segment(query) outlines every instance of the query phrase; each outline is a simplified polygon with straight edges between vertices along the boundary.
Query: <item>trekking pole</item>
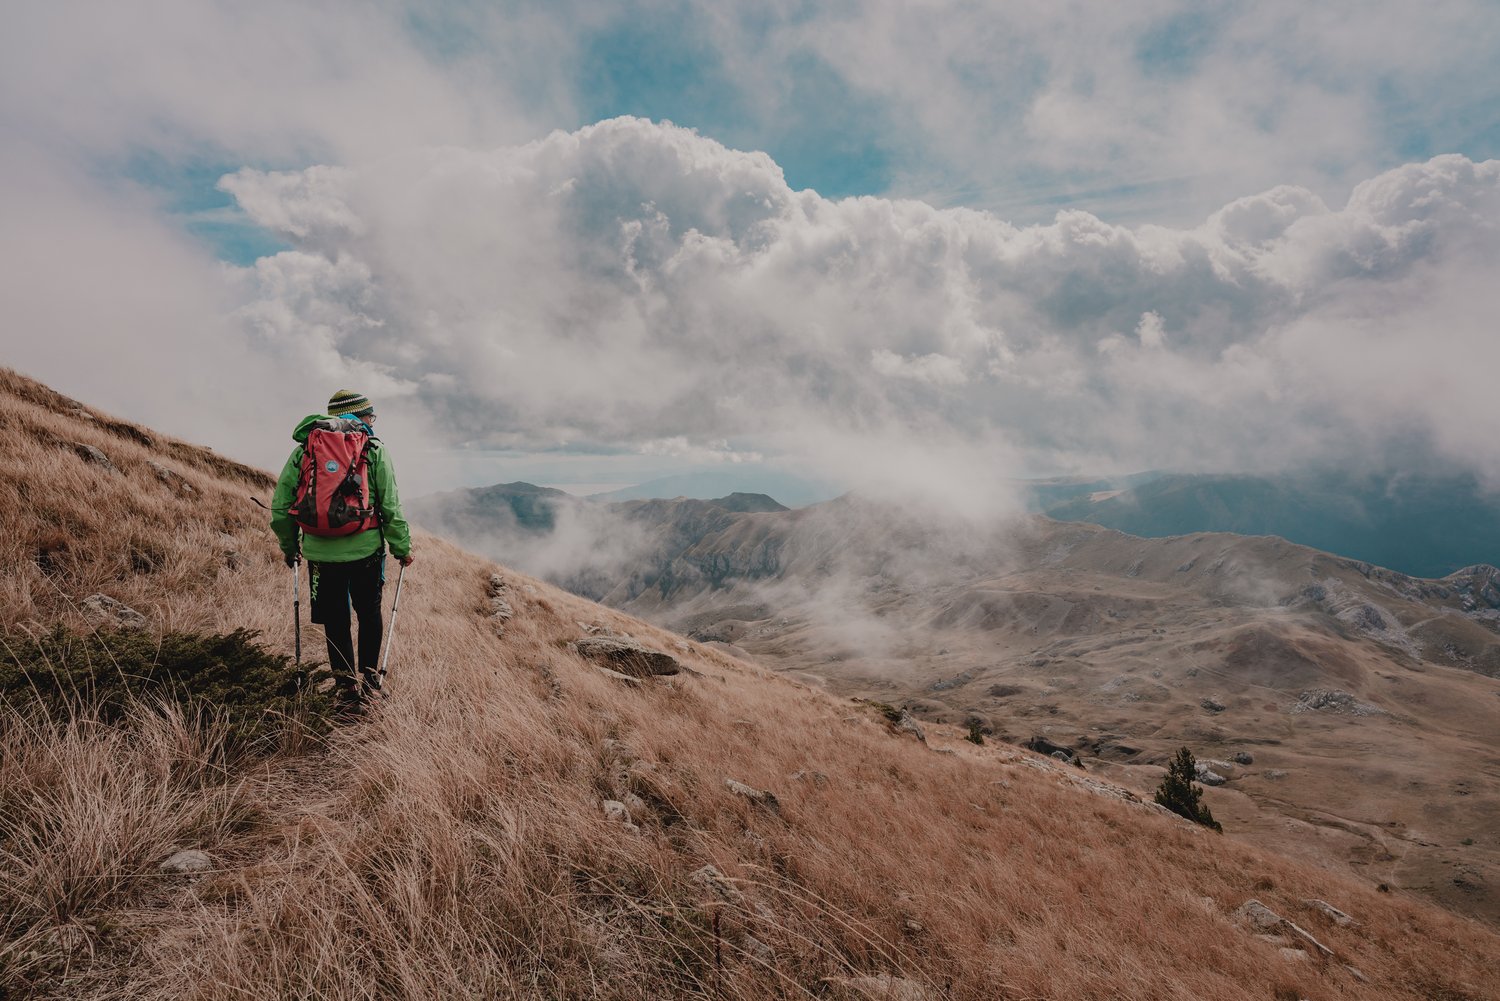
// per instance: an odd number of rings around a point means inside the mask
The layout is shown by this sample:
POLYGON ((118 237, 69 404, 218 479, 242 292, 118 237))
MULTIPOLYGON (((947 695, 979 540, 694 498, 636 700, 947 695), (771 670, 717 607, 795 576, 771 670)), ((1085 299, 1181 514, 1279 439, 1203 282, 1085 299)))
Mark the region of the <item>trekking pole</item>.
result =
POLYGON ((300 572, 299 561, 294 561, 291 567, 294 579, 294 616, 295 658, 296 666, 300 671, 301 655, 300 632, 300 572))
POLYGON ((384 691, 384 686, 391 643, 394 631, 406 566, 403 563, 398 574, 398 581, 392 608, 390 625, 388 629, 384 648, 378 672, 377 681, 379 690, 384 691))

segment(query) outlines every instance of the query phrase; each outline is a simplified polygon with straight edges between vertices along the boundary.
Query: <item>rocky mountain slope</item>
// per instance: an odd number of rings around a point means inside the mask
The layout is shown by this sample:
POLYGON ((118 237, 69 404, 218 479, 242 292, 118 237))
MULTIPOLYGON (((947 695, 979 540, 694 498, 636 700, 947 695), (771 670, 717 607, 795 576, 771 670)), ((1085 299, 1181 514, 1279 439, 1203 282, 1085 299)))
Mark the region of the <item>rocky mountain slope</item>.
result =
POLYGON ((990 734, 1014 741, 1040 738, 1075 751, 1093 770, 1147 792, 1176 748, 1186 743, 1215 765, 1209 803, 1246 835, 1273 849, 1351 868, 1373 882, 1410 887, 1462 913, 1500 920, 1500 758, 1493 745, 1500 714, 1500 570, 1481 564, 1438 580, 1423 580, 1268 537, 1203 534, 1150 541, 1094 526, 1033 518, 992 525, 955 524, 937 512, 904 510, 851 497, 794 511, 736 514, 700 501, 653 501, 620 508, 613 535, 640 540, 634 553, 556 579, 611 605, 839 693, 903 704, 923 718, 962 725, 975 720, 990 734))
MULTIPOLYGON (((317 738, 291 723, 276 743, 232 753, 209 705, 139 704, 119 719, 100 718, 85 701, 60 716, 29 708, 22 689, 0 709, 0 992, 7 998, 761 998, 906 999, 1480 999, 1493 996, 1500 934, 1423 902, 1167 817, 1092 773, 994 741, 977 747, 940 723, 918 738, 876 708, 823 693, 419 534, 402 601, 388 700, 369 718, 317 738), (596 662, 632 642, 648 653, 596 662)), ((255 628, 274 649, 291 652, 290 583, 252 496, 267 492, 267 475, 97 412, 11 373, 0 372, 1 625, 10 649, 49 629, 145 635, 255 628)))

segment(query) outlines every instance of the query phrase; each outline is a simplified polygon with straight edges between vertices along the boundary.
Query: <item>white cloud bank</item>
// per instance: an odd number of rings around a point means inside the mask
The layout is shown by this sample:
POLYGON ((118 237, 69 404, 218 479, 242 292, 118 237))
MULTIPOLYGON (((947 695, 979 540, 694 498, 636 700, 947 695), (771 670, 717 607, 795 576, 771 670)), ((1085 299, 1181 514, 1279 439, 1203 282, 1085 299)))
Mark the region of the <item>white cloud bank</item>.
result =
POLYGON ((683 128, 619 118, 514 148, 425 148, 350 168, 278 173, 244 169, 223 182, 247 213, 296 249, 257 262, 241 319, 280 364, 347 374, 452 441, 506 448, 724 449, 724 442, 864 485, 921 482, 940 491, 984 498, 1007 476, 1026 471, 1150 468, 1271 469, 1309 463, 1374 464, 1438 457, 1500 481, 1500 437, 1493 434, 1500 292, 1488 271, 1500 256, 1500 164, 1450 155, 1389 171, 1360 184, 1339 209, 1301 188, 1281 187, 1231 203, 1192 229, 1111 226, 1086 213, 1064 212, 1050 225, 1017 228, 985 213, 868 197, 835 202, 789 187, 769 156, 733 151, 683 128))

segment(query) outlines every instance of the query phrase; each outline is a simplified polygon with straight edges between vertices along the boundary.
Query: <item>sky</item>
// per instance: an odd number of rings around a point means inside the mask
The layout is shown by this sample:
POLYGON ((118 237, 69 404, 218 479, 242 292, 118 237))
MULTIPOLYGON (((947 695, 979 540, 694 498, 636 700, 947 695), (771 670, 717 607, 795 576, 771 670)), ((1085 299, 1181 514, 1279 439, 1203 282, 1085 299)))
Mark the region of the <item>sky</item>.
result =
POLYGON ((1271 472, 1320 466, 1471 472, 1500 487, 1496 399, 1500 176, 1500 10, 1492 0, 1298 2, 751 2, 353 3, 63 2, 10 8, 0 40, 0 298, 7 312, 1 362, 102 408, 269 468, 281 464, 296 420, 345 386, 371 395, 408 494, 518 479, 598 488, 707 469, 797 475, 856 490, 938 496, 982 514, 1021 476, 1106 475, 1144 469, 1271 472))

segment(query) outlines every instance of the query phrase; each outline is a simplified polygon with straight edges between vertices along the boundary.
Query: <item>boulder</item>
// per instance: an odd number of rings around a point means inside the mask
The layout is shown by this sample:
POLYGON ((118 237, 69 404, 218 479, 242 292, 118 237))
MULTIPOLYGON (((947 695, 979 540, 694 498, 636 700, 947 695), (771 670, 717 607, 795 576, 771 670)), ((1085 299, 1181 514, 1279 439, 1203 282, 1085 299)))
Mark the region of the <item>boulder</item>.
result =
POLYGON ((1284 920, 1257 899, 1251 899, 1241 906, 1235 913, 1236 918, 1245 922, 1255 931, 1261 933, 1279 932, 1284 920))
POLYGON ((1241 751, 1233 755, 1232 760, 1237 764, 1247 766, 1253 763, 1253 756, 1247 752, 1241 751))
POLYGON ((731 792, 764 806, 775 812, 779 812, 779 801, 773 793, 759 789, 733 779, 726 779, 725 785, 731 792))
POLYGON ((1204 763, 1200 762, 1195 764, 1195 777, 1198 782, 1208 786, 1219 786, 1224 784, 1228 781, 1226 777, 1214 771, 1204 763))
POLYGON ((197 490, 184 477, 155 460, 147 460, 147 465, 158 480, 178 494, 191 497, 197 494, 197 490))
POLYGON ((165 860, 160 865, 161 870, 172 873, 195 873, 207 871, 212 867, 212 859, 206 852, 195 849, 190 849, 177 852, 165 860))
POLYGON ((708 864, 690 874, 688 878, 692 882, 702 887, 720 902, 739 905, 744 902, 744 895, 725 875, 712 864, 708 864))
POLYGON ((681 664, 669 654, 645 646, 633 640, 609 637, 595 636, 579 639, 574 646, 579 654, 620 672, 635 677, 678 674, 681 670, 681 664))
POLYGON ((1359 923, 1348 914, 1320 899, 1305 899, 1304 904, 1308 907, 1323 914, 1340 927, 1357 927, 1359 923))
POLYGON ((872 976, 840 977, 827 978, 824 982, 842 989, 842 996, 853 1001, 933 1001, 936 995, 915 981, 886 974, 872 976))
POLYGON ((1200 702, 1200 706, 1207 711, 1214 713, 1224 712, 1227 707, 1215 697, 1205 697, 1200 702))
POLYGON ((1367 716, 1381 714, 1382 710, 1375 706, 1358 700, 1354 695, 1346 691, 1317 689, 1302 692, 1296 704, 1291 707, 1290 712, 1296 714, 1311 711, 1316 711, 1359 716, 1367 716))
POLYGON ((610 679, 632 687, 640 687, 642 683, 640 679, 611 669, 606 667, 595 665, 595 670, 601 675, 610 679))
POLYGON ((768 964, 774 961, 775 957, 774 951, 769 945, 747 933, 743 933, 739 938, 738 947, 742 954, 762 964, 768 964))
POLYGON ((629 811, 623 802, 612 800, 604 800, 602 804, 603 811, 607 819, 622 823, 628 823, 630 819, 629 811))
POLYGON ((1064 760, 1070 761, 1076 757, 1075 752, 1070 748, 1056 744, 1040 736, 1035 736, 1023 742, 1022 746, 1037 753, 1064 760))
POLYGON ((137 630, 145 628, 147 624, 146 617, 129 606, 109 596, 100 593, 89 596, 82 603, 82 610, 84 615, 92 624, 128 630, 137 630))
POLYGON ((104 452, 95 446, 82 443, 73 443, 74 451, 86 462, 99 467, 110 473, 118 474, 119 471, 104 452))
POLYGON ((904 708, 894 725, 898 732, 908 733, 914 736, 919 742, 926 744, 926 738, 924 730, 910 714, 904 708))
POLYGON ((1300 942, 1305 950, 1311 951, 1324 958, 1331 957, 1334 953, 1303 928, 1277 914, 1256 899, 1250 899, 1235 912, 1235 917, 1249 924, 1254 931, 1264 934, 1271 934, 1289 937, 1300 942))

